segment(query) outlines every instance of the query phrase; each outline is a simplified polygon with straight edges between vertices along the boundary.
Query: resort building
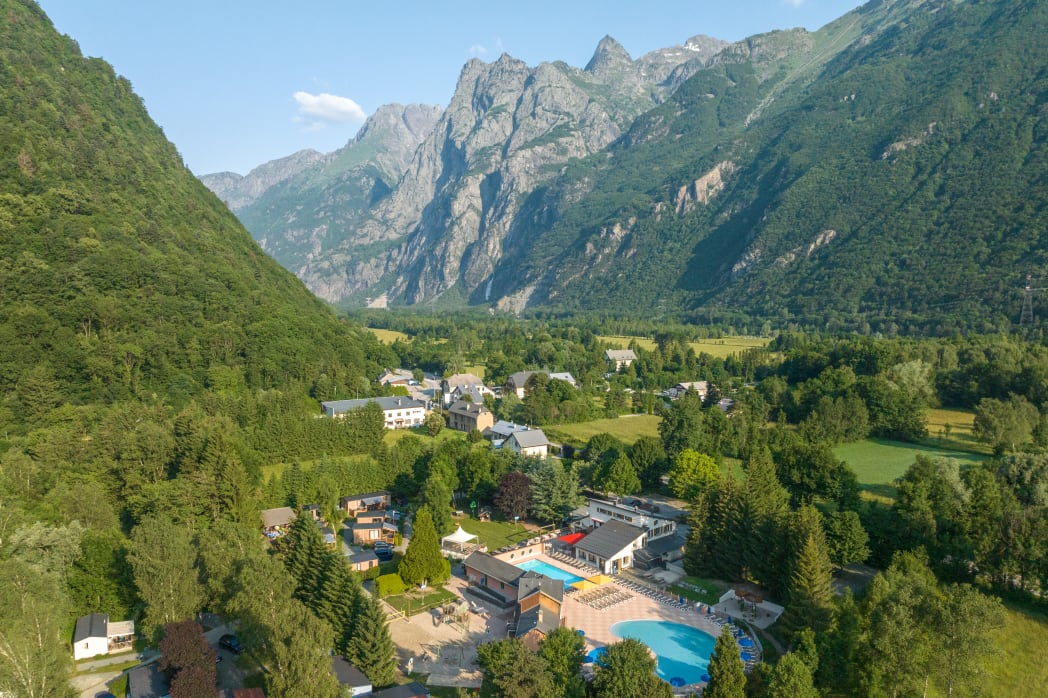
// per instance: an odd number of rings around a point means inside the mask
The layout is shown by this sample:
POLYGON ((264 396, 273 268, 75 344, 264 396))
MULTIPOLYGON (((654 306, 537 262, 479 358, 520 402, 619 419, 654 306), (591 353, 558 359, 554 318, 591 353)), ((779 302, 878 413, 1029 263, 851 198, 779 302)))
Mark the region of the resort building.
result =
POLYGON ((379 511, 384 512, 391 506, 391 497, 389 491, 377 491, 368 493, 346 496, 341 498, 340 503, 340 507, 345 509, 347 516, 353 518, 357 517, 362 512, 368 512, 379 511))
POLYGON ((514 636, 522 639, 529 647, 536 648, 538 643, 546 634, 560 625, 563 614, 563 581, 549 578, 536 572, 526 571, 497 557, 481 552, 474 552, 463 561, 466 578, 469 582, 468 591, 503 608, 514 607, 514 620, 511 627, 515 628, 514 636))
POLYGON ((644 547, 645 529, 617 520, 613 519, 595 529, 574 545, 576 558, 596 567, 604 574, 617 574, 623 569, 633 566, 635 552, 644 547))
POLYGON ((447 427, 451 429, 468 433, 475 429, 482 432, 486 429, 490 429, 494 423, 494 415, 483 403, 469 402, 459 400, 452 404, 448 411, 447 427))
MULTIPOLYGON (((621 522, 640 529, 643 533, 640 548, 634 550, 630 566, 648 569, 678 560, 682 557, 685 539, 678 531, 676 519, 658 515, 655 507, 636 500, 618 501, 595 499, 590 499, 584 509, 579 512, 580 516, 573 525, 574 529, 582 531, 591 530, 596 533, 607 522, 621 522)), ((581 542, 575 543, 576 549, 581 542)))
POLYGON ((366 407, 369 403, 374 402, 380 406, 384 414, 384 426, 389 429, 404 429, 422 425, 425 417, 426 407, 422 402, 403 396, 394 396, 363 399, 330 401, 321 403, 325 416, 333 418, 342 417, 351 412, 366 407))

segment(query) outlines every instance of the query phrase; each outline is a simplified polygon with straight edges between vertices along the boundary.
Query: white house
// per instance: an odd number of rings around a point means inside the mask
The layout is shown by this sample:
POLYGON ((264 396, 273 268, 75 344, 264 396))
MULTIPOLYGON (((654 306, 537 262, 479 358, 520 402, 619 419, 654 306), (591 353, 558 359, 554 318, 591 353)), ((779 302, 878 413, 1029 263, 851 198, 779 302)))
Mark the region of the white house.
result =
POLYGON ((92 657, 111 653, 131 648, 135 633, 133 621, 110 622, 108 615, 95 613, 78 618, 74 632, 73 654, 74 662, 92 657))
POLYGON ((658 516, 654 511, 620 501, 615 501, 596 499, 589 499, 587 506, 587 517, 577 522, 578 527, 600 526, 605 523, 614 520, 630 524, 643 530, 644 534, 643 543, 673 535, 677 529, 677 522, 671 518, 658 516))
POLYGON ((330 401, 321 403, 325 415, 329 417, 342 417, 349 412, 366 407, 371 402, 377 403, 383 411, 385 419, 385 427, 389 429, 404 429, 422 425, 426 414, 426 409, 423 403, 406 397, 394 396, 362 399, 330 401))
POLYGON ((574 388, 578 389, 578 384, 576 380, 570 372, 554 372, 550 374, 550 379, 560 380, 568 383, 574 388))
POLYGON ((596 567, 605 574, 617 574, 623 569, 633 566, 635 552, 644 547, 645 529, 614 519, 597 528, 575 544, 575 557, 596 567))
POLYGON ((605 356, 609 369, 614 371, 618 371, 625 367, 630 366, 632 362, 636 360, 636 356, 632 349, 610 349, 605 351, 605 356))
POLYGON ((525 395, 525 386, 528 380, 534 375, 538 373, 548 373, 545 371, 520 371, 514 373, 509 376, 504 387, 504 393, 514 392, 518 398, 523 399, 525 395))
POLYGON ((548 455, 550 444, 545 434, 539 429, 528 429, 530 430, 518 431, 511 434, 504 443, 503 447, 507 447, 515 452, 526 456, 541 457, 548 455))
POLYGON ((695 392, 700 399, 705 399, 709 389, 709 385, 708 381, 695 381, 693 382, 682 382, 666 390, 663 394, 674 400, 681 398, 689 391, 695 392))
POLYGON ((449 376, 442 381, 440 386, 443 396, 443 404, 446 406, 459 399, 466 393, 474 393, 470 388, 475 388, 475 391, 481 393, 481 400, 474 400, 478 402, 483 402, 483 395, 485 391, 494 394, 490 390, 484 386, 483 379, 474 374, 463 373, 449 376))

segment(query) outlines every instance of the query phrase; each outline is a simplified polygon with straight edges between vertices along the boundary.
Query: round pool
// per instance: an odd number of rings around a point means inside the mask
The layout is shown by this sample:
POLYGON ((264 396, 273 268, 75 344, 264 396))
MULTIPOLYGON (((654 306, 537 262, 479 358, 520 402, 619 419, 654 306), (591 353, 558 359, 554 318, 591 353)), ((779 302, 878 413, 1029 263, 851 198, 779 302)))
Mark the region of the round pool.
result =
POLYGON ((703 674, 707 673, 709 658, 714 648, 716 638, 702 630, 678 623, 649 620, 632 620, 615 623, 610 629, 612 634, 620 638, 635 638, 650 648, 657 658, 657 675, 668 683, 672 678, 681 677, 688 684, 700 682, 703 674))

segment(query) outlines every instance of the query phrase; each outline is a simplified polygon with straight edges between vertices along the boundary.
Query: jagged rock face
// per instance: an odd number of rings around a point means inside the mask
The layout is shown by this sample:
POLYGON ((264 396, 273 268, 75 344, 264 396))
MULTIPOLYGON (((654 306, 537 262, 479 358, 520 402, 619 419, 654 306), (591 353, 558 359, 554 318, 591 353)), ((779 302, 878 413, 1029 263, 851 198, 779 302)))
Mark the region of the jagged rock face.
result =
POLYGON ((310 149, 306 149, 295 153, 287 157, 269 162, 253 169, 245 176, 230 172, 225 172, 203 175, 199 179, 221 199, 225 202, 232 211, 236 212, 252 203, 267 190, 319 162, 324 160, 325 156, 317 151, 310 149))
POLYGON ((432 130, 442 113, 441 107, 425 105, 386 105, 369 117, 354 139, 343 148, 322 157, 293 175, 271 186, 255 200, 237 211, 239 217, 267 252, 305 281, 314 292, 327 299, 344 296, 348 281, 329 271, 334 268, 340 269, 344 259, 338 255, 338 246, 348 241, 359 244, 369 241, 354 234, 360 222, 367 219, 372 208, 391 193, 410 164, 415 151, 432 130))

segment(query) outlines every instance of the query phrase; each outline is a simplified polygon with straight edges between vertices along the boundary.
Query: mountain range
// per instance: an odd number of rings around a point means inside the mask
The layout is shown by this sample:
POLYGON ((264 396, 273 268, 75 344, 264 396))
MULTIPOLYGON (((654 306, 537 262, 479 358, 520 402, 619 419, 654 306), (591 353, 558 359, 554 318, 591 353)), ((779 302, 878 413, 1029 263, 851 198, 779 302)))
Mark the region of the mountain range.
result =
POLYGON ((229 174, 202 178, 228 202, 262 246, 326 301, 352 306, 379 295, 396 305, 487 306, 513 312, 535 309, 661 313, 735 312, 758 318, 858 326, 998 329, 1018 320, 1025 277, 1044 275, 1047 190, 1045 154, 1048 77, 1048 7, 1031 0, 874 0, 814 32, 797 29, 762 34, 731 44, 704 36, 635 59, 607 36, 583 70, 559 62, 530 67, 506 54, 488 65, 474 59, 465 65, 447 108, 391 106, 378 111, 346 148, 327 156, 301 154, 259 168, 229 187, 229 174))

